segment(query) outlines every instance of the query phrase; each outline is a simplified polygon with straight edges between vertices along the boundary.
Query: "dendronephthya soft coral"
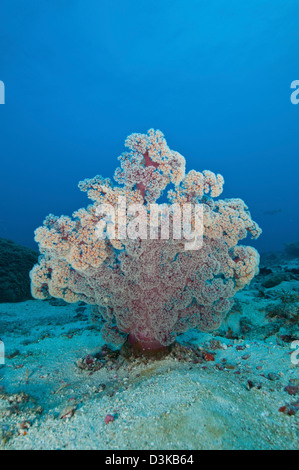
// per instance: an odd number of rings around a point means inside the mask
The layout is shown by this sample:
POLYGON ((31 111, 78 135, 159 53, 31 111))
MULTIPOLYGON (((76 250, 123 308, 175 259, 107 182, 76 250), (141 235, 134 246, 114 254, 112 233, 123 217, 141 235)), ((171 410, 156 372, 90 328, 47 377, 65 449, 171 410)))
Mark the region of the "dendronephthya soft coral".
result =
MULTIPOLYGON (((241 199, 212 200, 221 194, 224 181, 222 177, 209 171, 198 172, 193 169, 185 175, 185 159, 177 152, 170 150, 162 133, 151 129, 147 134, 131 134, 124 143, 129 150, 120 156, 121 167, 116 170, 114 178, 120 186, 115 186, 111 181, 100 176, 80 182, 79 187, 94 202, 85 209, 81 208, 72 217, 48 215, 43 226, 36 230, 35 239, 39 244, 41 255, 39 262, 31 271, 32 293, 38 300, 54 296, 72 303, 82 301, 95 306, 106 322, 101 332, 107 342, 121 345, 129 334, 129 342, 143 349, 152 349, 171 344, 178 334, 195 327, 203 331, 216 329, 232 306, 234 294, 248 284, 258 272, 259 256, 254 248, 237 244, 250 233, 253 239, 262 233, 257 224, 253 222, 247 207, 241 199), (201 244, 194 249, 186 248, 183 235, 191 234, 184 227, 184 217, 175 219, 191 207, 201 209, 201 244), (168 204, 154 204, 168 185, 173 186, 168 192, 168 204), (152 206, 161 211, 159 225, 154 228, 154 219, 150 213, 152 206), (168 236, 163 235, 162 221, 166 216, 172 229, 168 236), (114 209, 114 213, 107 218, 108 207, 114 209)), ((192 212, 190 226, 196 236, 195 212, 192 212)))

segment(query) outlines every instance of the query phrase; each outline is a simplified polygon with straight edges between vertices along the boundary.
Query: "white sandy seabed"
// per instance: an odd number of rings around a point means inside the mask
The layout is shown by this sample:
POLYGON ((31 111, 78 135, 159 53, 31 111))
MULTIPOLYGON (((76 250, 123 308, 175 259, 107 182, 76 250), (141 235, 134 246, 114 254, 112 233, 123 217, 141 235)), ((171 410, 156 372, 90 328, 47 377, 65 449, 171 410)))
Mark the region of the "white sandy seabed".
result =
MULTIPOLYGON (((216 359, 196 363, 191 359, 181 360, 169 357, 159 361, 125 361, 113 363, 94 372, 79 369, 76 362, 87 355, 97 353, 103 345, 99 330, 88 322, 88 308, 81 305, 53 305, 53 302, 32 300, 17 304, 0 304, 1 337, 6 349, 6 362, 0 369, 0 449, 93 449, 132 450, 261 449, 298 449, 298 414, 283 412, 297 400, 298 366, 291 361, 292 345, 278 340, 276 335, 265 337, 254 336, 232 339, 220 333, 203 334, 195 331, 188 332, 179 339, 181 343, 209 353, 216 359), (115 419, 106 424, 104 419, 109 413, 115 419)), ((237 295, 238 309, 233 311, 226 323, 233 329, 238 329, 240 315, 250 317, 257 331, 264 321, 263 309, 270 300, 258 298, 252 287, 237 295)))

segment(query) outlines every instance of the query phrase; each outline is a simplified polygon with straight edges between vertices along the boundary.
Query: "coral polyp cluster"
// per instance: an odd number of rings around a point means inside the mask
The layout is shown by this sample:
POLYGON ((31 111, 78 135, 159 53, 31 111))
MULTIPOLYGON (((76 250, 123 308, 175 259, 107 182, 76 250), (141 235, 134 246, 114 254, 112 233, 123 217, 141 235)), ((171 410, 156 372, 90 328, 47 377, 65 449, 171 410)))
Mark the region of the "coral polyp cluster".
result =
POLYGON ((195 327, 205 331, 217 328, 232 306, 235 293, 249 283, 258 272, 259 256, 254 248, 237 244, 249 234, 256 239, 262 231, 252 219, 244 202, 240 199, 212 200, 221 194, 224 182, 223 177, 206 170, 201 173, 193 170, 185 175, 185 158, 177 152, 170 150, 162 133, 151 129, 147 134, 131 134, 124 143, 129 150, 119 157, 121 167, 116 170, 114 178, 119 185, 114 185, 110 179, 99 176, 79 182, 79 188, 87 193, 92 202, 87 208, 80 209, 73 214, 73 218, 49 215, 42 226, 35 231, 35 239, 39 245, 41 257, 31 272, 32 295, 41 300, 51 296, 61 298, 68 302, 82 301, 94 306, 106 322, 101 332, 108 343, 121 344, 129 334, 130 343, 138 343, 142 349, 150 349, 171 344, 178 334, 195 327), (182 210, 186 204, 199 205, 203 215, 203 243, 199 249, 187 250, 181 238, 157 238, 119 236, 120 226, 125 225, 121 234, 126 234, 133 217, 129 207, 133 204, 140 204, 147 218, 152 203, 156 203, 168 185, 168 204, 158 204, 161 210, 173 205, 182 210), (104 214, 97 208, 107 206, 114 207, 116 215, 120 215, 119 201, 126 199, 126 207, 116 222, 116 236, 99 238, 98 228, 105 221, 104 214))

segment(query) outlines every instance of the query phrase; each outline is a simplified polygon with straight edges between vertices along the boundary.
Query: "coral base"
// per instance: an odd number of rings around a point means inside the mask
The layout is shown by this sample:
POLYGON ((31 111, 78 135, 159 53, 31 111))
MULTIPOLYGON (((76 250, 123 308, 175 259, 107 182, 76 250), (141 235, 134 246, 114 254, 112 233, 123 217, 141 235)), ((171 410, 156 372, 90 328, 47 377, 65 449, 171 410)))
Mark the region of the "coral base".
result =
POLYGON ((171 349, 171 345, 169 346, 165 346, 161 345, 158 341, 137 341, 134 335, 130 334, 127 341, 125 343, 122 348, 122 354, 126 357, 134 356, 135 357, 147 357, 151 359, 156 359, 158 360, 163 358, 170 353, 171 349))

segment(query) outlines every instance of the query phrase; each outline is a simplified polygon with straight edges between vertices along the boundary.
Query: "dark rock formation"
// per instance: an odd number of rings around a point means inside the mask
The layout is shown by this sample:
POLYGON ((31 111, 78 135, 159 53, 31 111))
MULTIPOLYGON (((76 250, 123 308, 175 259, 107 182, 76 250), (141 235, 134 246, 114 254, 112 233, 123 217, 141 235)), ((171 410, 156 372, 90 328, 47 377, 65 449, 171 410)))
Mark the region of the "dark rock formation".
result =
POLYGON ((19 245, 7 239, 0 238, 0 302, 17 302, 32 299, 30 291, 30 285, 29 272, 37 261, 38 257, 38 253, 28 248, 19 245))

